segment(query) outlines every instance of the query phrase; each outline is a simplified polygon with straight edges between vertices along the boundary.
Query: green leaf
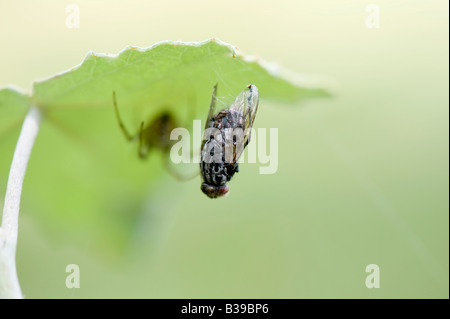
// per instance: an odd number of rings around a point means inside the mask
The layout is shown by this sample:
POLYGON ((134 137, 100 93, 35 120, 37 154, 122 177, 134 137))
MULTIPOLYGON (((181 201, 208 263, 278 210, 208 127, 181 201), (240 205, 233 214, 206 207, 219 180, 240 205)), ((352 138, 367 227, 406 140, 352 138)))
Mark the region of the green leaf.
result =
POLYGON ((6 88, 0 89, 0 139, 8 133, 19 127, 25 117, 27 111, 30 105, 30 99, 27 95, 12 87, 8 87, 6 88))
POLYGON ((24 187, 24 209, 40 219, 48 232, 70 237, 79 242, 86 239, 90 248, 100 247, 105 253, 123 250, 146 217, 158 214, 158 203, 165 201, 175 202, 180 186, 171 179, 163 182, 163 177, 170 176, 163 168, 161 156, 150 155, 147 160, 140 160, 137 155, 137 145, 127 142, 118 126, 112 103, 112 92, 116 92, 119 109, 125 125, 133 134, 138 132, 141 122, 149 123, 161 111, 168 111, 175 117, 180 126, 190 127, 193 119, 205 120, 209 107, 213 86, 218 83, 219 108, 225 108, 250 82, 260 88, 260 109, 264 107, 264 100, 271 99, 286 103, 294 104, 308 98, 328 96, 327 91, 319 87, 302 86, 289 82, 263 67, 261 63, 240 54, 230 45, 217 40, 209 40, 199 43, 161 42, 145 49, 128 47, 116 55, 89 53, 81 65, 34 85, 33 104, 40 108, 46 117, 37 140, 24 187), (166 198, 151 195, 164 184, 170 185, 166 198))
POLYGON ((164 41, 145 49, 127 47, 116 56, 104 54, 89 53, 81 65, 44 81, 35 83, 33 99, 36 105, 50 112, 56 112, 63 109, 84 108, 106 109, 112 111, 112 92, 116 90, 120 108, 125 112, 124 116, 137 131, 142 120, 151 118, 163 107, 182 115, 186 114, 185 110, 189 108, 188 121, 194 116, 205 116, 213 86, 219 83, 219 95, 225 97, 224 107, 247 85, 251 83, 259 87, 262 99, 275 99, 287 103, 298 102, 309 97, 328 96, 327 92, 320 88, 310 88, 298 86, 272 74, 259 63, 239 54, 232 46, 217 40, 209 40, 204 42, 192 43, 164 41))

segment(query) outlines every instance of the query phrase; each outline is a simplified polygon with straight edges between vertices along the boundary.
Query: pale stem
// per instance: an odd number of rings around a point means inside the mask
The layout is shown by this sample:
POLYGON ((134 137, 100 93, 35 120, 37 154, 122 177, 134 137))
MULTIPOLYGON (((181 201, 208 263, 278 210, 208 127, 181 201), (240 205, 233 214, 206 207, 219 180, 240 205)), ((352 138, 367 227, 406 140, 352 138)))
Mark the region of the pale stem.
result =
POLYGON ((23 181, 29 159, 39 128, 41 120, 41 115, 36 107, 31 107, 24 121, 14 154, 10 170, 6 192, 2 219, 2 223, 0 229, 0 298, 23 298, 17 275, 15 257, 16 259, 16 252, 18 232, 18 222, 23 181))

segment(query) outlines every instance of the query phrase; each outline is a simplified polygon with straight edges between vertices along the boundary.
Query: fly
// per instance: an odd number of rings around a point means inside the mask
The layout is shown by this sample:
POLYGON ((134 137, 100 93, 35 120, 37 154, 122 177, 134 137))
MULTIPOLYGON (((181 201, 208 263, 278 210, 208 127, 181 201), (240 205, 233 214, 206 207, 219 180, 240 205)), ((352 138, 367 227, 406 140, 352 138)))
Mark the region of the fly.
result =
POLYGON ((246 90, 240 93, 230 107, 214 114, 216 101, 217 85, 214 88, 209 111, 205 126, 204 138, 201 148, 201 157, 200 168, 203 181, 201 185, 202 192, 211 198, 215 198, 223 196, 229 192, 229 188, 226 184, 239 169, 237 163, 245 148, 250 141, 251 132, 259 102, 259 94, 256 85, 248 85, 246 90))

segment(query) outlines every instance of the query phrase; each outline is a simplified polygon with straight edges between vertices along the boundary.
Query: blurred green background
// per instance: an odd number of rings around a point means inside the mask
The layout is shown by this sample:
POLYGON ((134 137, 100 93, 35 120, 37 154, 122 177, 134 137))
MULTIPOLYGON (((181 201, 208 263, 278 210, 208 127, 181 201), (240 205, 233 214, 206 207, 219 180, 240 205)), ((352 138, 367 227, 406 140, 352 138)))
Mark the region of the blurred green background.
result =
MULTIPOLYGON (((116 53, 128 45, 147 46, 163 39, 197 41, 215 37, 237 46, 241 51, 275 61, 297 73, 330 75, 340 84, 333 100, 313 100, 300 107, 281 105, 262 101, 255 126, 279 128, 279 169, 275 175, 258 175, 258 165, 242 164, 240 172, 230 184, 231 194, 227 198, 212 201, 201 193, 199 179, 184 183, 177 182, 161 169, 162 178, 149 196, 149 215, 144 216, 131 245, 119 256, 97 254, 90 239, 97 226, 89 227, 78 243, 52 236, 33 215, 32 207, 25 205, 21 213, 17 262, 19 278, 25 296, 31 298, 131 297, 172 298, 448 298, 449 241, 448 174, 448 1, 442 1, 124 1, 0 1, 0 86, 12 83, 29 91, 33 81, 67 69, 79 63, 89 50, 116 53), (381 289, 368 289, 365 285, 365 266, 373 263, 381 267, 381 289), (66 289, 66 264, 80 265, 81 289, 66 289), (371 3, 380 5, 380 29, 367 29, 365 7, 371 3), (66 6, 72 2, 80 6, 80 29, 66 28, 66 6)), ((17 134, 11 134, 1 153, 2 163, 10 163, 17 134)), ((1 203, 6 185, 7 167, 2 165, 0 185, 1 203)), ((160 165, 160 159, 155 155, 148 165, 160 165)))

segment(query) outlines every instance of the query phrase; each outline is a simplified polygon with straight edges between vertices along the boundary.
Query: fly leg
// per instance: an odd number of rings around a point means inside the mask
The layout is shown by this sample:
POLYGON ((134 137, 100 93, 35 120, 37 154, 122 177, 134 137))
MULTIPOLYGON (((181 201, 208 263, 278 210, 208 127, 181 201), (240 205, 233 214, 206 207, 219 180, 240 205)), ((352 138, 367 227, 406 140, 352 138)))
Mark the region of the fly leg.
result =
POLYGON ((216 85, 214 87, 210 105, 210 107, 207 119, 205 125, 205 129, 207 129, 209 127, 210 123, 211 120, 214 115, 216 102, 217 98, 217 82, 216 85))

